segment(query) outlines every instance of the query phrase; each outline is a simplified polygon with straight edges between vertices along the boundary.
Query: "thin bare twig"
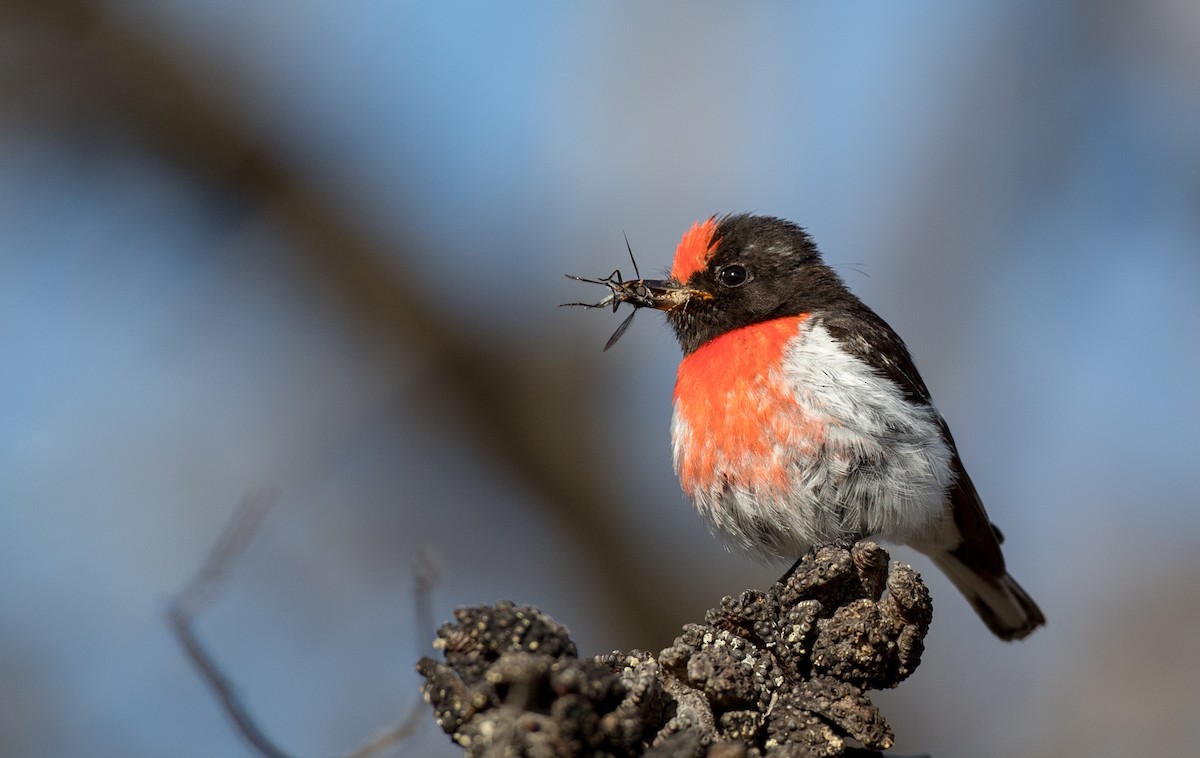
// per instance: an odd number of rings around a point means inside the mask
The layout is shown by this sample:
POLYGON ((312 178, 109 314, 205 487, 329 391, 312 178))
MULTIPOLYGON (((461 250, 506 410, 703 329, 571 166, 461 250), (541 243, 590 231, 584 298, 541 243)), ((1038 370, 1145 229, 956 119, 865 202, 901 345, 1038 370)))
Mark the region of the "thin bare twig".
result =
POLYGON ((231 681, 223 672, 196 636, 193 627, 194 617, 210 604, 231 564, 248 543, 266 511, 278 497, 271 491, 250 496, 241 504, 204 564, 192 580, 176 597, 168 613, 169 622, 193 665, 214 693, 223 709, 246 740, 260 753, 268 758, 292 758, 264 734, 238 696, 231 681))
POLYGON ((418 646, 417 659, 425 655, 429 643, 436 633, 432 600, 433 592, 440 578, 437 557, 431 548, 421 547, 412 563, 412 568, 414 581, 416 638, 418 646))
MULTIPOLYGON (((416 637, 419 646, 418 657, 424 654, 424 647, 434 636, 434 628, 432 601, 432 592, 439 578, 435 557, 429 549, 423 547, 418 552, 412 563, 414 590, 416 637)), ((398 725, 378 735, 343 758, 370 758, 395 746, 412 734, 419 725, 425 712, 424 702, 419 699, 414 702, 404 720, 398 725)))
MULTIPOLYGON (((269 490, 251 495, 241 504, 205 562, 186 587, 177 594, 168 611, 169 623, 193 665, 215 695, 219 703, 238 731, 256 751, 266 758, 293 758, 264 733, 237 694, 232 681, 223 671, 196 636, 193 625, 196 617, 212 603, 234 561, 245 548, 268 510, 277 498, 276 491, 269 490)), ((437 571, 432 557, 423 548, 413 562, 414 585, 418 639, 431 639, 433 632, 432 591, 437 581, 437 571)), ((342 758, 370 758, 396 746, 414 732, 424 711, 422 700, 417 699, 400 724, 383 732, 342 758)))
POLYGON ((424 701, 418 699, 413 704, 403 722, 394 728, 387 730, 342 758, 370 758, 396 746, 415 731, 425 713, 424 701))
POLYGON ((196 616, 210 604, 237 556, 243 551, 269 509, 278 498, 277 490, 269 489, 248 496, 239 507, 221 535, 205 563, 185 588, 175 597, 174 608, 186 618, 196 616))

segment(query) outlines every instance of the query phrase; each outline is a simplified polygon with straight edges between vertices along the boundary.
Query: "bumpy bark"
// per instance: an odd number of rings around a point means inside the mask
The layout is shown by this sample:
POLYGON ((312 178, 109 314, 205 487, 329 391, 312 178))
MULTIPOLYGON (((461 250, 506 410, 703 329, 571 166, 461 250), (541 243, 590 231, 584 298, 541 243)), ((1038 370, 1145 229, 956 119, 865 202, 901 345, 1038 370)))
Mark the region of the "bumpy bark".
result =
POLYGON ((871 753, 891 747, 894 735, 865 691, 896 686, 917 667, 932 614, 929 594, 916 571, 898 562, 888 572, 889 554, 871 541, 848 546, 832 545, 813 549, 788 575, 765 592, 750 589, 707 612, 704 624, 688 624, 673 644, 656 655, 636 650, 580 659, 566 629, 536 609, 506 602, 456 611, 457 623, 443 625, 435 644, 444 650, 445 662, 423 659, 417 667, 426 680, 423 690, 440 726, 470 755, 571 756, 833 756, 871 753), (846 746, 847 737, 861 742, 868 750, 846 746))

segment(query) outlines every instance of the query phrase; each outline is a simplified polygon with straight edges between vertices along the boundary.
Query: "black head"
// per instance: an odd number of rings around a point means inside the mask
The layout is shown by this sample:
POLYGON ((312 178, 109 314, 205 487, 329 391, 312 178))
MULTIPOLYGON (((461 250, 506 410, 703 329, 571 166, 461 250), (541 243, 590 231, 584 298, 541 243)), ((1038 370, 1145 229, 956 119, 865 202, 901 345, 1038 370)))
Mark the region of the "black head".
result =
POLYGON ((686 233, 676 252, 669 282, 661 283, 689 296, 661 305, 686 355, 706 342, 729 331, 774 318, 818 312, 858 303, 835 272, 823 263, 811 237, 799 226, 783 219, 739 213, 698 224, 686 233))

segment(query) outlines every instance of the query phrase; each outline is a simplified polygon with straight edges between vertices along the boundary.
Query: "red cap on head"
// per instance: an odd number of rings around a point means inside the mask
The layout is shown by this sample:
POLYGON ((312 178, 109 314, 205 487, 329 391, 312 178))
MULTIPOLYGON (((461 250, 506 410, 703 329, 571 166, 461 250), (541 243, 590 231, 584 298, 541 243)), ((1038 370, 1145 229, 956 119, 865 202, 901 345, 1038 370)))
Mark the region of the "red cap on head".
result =
POLYGON ((695 273, 705 268, 712 249, 717 241, 713 239, 717 224, 716 215, 703 222, 697 221, 683 236, 676 250, 670 277, 678 282, 685 282, 695 273))

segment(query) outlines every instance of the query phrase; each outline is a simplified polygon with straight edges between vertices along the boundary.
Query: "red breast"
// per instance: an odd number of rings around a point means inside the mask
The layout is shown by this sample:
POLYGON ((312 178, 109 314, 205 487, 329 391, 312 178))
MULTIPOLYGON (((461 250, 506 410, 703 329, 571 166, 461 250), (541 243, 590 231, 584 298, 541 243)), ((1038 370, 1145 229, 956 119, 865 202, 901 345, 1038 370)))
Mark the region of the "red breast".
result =
POLYGON ((797 339, 808 314, 775 319, 732 330, 708 342, 684 358, 680 364, 674 392, 676 468, 684 490, 690 495, 724 484, 754 491, 763 498, 783 500, 790 488, 788 462, 819 447, 824 439, 826 421, 806 414, 787 381, 782 369, 788 344, 797 339))

